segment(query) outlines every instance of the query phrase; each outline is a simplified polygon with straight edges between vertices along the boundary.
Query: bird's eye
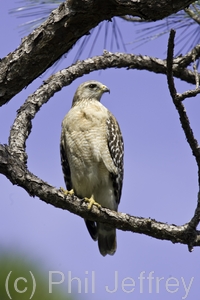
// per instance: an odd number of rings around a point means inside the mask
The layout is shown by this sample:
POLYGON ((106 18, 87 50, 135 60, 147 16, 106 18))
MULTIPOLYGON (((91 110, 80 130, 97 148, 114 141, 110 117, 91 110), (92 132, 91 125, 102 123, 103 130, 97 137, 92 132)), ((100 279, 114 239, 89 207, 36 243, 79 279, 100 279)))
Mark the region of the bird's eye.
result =
POLYGON ((90 83, 89 88, 93 88, 92 89, 96 87, 96 84, 91 84, 90 83))

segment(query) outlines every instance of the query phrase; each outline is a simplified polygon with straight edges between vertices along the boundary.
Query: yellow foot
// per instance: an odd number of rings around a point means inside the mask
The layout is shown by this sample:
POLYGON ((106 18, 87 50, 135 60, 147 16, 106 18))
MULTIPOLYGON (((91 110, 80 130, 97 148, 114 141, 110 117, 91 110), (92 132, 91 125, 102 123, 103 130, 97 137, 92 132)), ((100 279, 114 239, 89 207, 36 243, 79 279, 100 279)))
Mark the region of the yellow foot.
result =
POLYGON ((93 196, 92 194, 91 198, 87 198, 87 197, 84 198, 85 202, 88 202, 89 203, 88 208, 90 211, 92 207, 94 205, 96 205, 99 209, 101 206, 101 205, 95 201, 93 196))
POLYGON ((63 189, 65 188, 60 187, 60 191, 65 195, 73 195, 74 194, 74 190, 72 188, 70 191, 63 189))

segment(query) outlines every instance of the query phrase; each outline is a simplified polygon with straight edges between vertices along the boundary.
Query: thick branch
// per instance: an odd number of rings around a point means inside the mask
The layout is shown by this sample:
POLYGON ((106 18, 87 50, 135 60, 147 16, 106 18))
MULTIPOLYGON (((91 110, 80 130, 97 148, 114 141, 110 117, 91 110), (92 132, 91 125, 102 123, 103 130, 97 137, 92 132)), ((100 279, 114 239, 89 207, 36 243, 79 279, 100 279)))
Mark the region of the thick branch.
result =
POLYGON ((136 217, 123 213, 118 213, 105 208, 98 208, 94 205, 90 212, 84 200, 79 199, 75 196, 64 196, 62 192, 51 186, 34 175, 27 170, 22 162, 18 158, 11 155, 7 146, 0 145, 0 172, 6 176, 13 183, 25 189, 30 195, 39 197, 43 201, 56 207, 64 209, 78 215, 83 218, 96 221, 108 223, 121 230, 126 231, 130 231, 142 234, 145 234, 152 237, 163 240, 168 240, 174 243, 179 243, 186 244, 190 243, 191 237, 195 237, 194 246, 200 246, 200 242, 199 231, 198 233, 191 227, 186 224, 182 226, 171 225, 159 222, 149 218, 148 219, 136 217))
POLYGON ((19 48, 0 61, 0 106, 4 104, 8 101, 47 69, 65 53, 68 52, 77 41, 79 39, 104 20, 109 20, 114 16, 132 15, 141 17, 147 20, 159 20, 186 7, 194 1, 192 0, 178 0, 174 1, 168 0, 139 0, 135 1, 129 0, 125 1, 115 0, 70 0, 61 4, 58 9, 54 10, 49 17, 40 27, 33 31, 29 36, 24 38, 19 48))

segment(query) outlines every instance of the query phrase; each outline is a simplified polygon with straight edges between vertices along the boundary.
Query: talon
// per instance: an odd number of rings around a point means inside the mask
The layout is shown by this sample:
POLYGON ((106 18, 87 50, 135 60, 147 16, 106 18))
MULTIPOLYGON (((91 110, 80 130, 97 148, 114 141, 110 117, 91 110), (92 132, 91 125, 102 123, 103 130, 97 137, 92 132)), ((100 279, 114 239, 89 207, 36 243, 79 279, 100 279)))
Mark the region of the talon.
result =
POLYGON ((69 191, 61 187, 60 186, 60 191, 65 195, 73 195, 74 194, 74 190, 72 189, 69 191))
POLYGON ((101 205, 95 201, 93 196, 92 194, 91 198, 87 198, 87 197, 84 198, 85 202, 88 202, 89 203, 88 208, 90 211, 92 207, 94 205, 96 205, 99 209, 101 206, 101 205))

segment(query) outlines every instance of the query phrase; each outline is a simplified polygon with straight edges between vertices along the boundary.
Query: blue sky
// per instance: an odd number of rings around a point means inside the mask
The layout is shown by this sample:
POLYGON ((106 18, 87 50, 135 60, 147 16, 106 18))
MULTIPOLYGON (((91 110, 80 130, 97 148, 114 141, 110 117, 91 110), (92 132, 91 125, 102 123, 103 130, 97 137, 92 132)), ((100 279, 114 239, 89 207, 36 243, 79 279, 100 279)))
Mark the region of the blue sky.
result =
MULTIPOLYGON (((180 125, 178 116, 169 94, 166 77, 145 71, 112 69, 93 72, 78 79, 58 93, 41 109, 34 120, 31 134, 27 142, 28 166, 30 171, 57 188, 65 185, 60 164, 59 143, 60 139, 61 121, 70 108, 74 92, 81 82, 91 79, 99 80, 110 88, 111 93, 103 95, 102 102, 116 117, 123 133, 125 145, 125 173, 123 191, 119 211, 136 216, 149 217, 161 221, 181 225, 189 221, 195 209, 198 188, 197 181, 197 167, 180 125)), ((77 277, 72 284, 72 290, 77 299, 120 299, 124 297, 132 299, 193 299, 199 289, 199 280, 200 272, 196 262, 199 258, 200 248, 195 248, 193 252, 189 253, 186 246, 158 240, 142 235, 117 230, 118 249, 114 256, 101 257, 96 243, 92 241, 81 218, 68 212, 46 204, 37 198, 32 198, 21 188, 13 185, 1 174, 0 179, 1 193, 0 210, 1 214, 0 229, 0 251, 9 250, 23 254, 24 260, 29 259, 44 268, 47 278, 50 271, 59 272, 56 277, 58 281, 65 277, 64 282, 56 287, 70 293, 70 278, 77 277)), ((1 58, 18 47, 22 37, 17 26, 25 21, 9 14, 9 9, 20 5, 13 0, 1 2, 0 34, 1 40, 0 54, 1 58)), ((18 109, 30 93, 34 92, 50 74, 50 71, 35 81, 0 109, 0 143, 7 143, 9 131, 18 109)), ((157 40, 134 49, 132 45, 127 45, 127 52, 163 58, 166 57, 167 35, 157 40)), ((186 106, 196 137, 200 139, 199 122, 199 96, 185 101, 186 106)), ((135 27, 122 21, 118 21, 126 44, 135 39, 135 27)), ((65 68, 72 63, 76 47, 57 68, 65 68)), ((92 56, 103 52, 103 33, 94 49, 92 56)), ((179 92, 192 88, 191 85, 175 80, 179 92)), ((88 47, 81 58, 86 58, 89 51, 88 47)), ((113 51, 120 51, 114 46, 113 51)))

